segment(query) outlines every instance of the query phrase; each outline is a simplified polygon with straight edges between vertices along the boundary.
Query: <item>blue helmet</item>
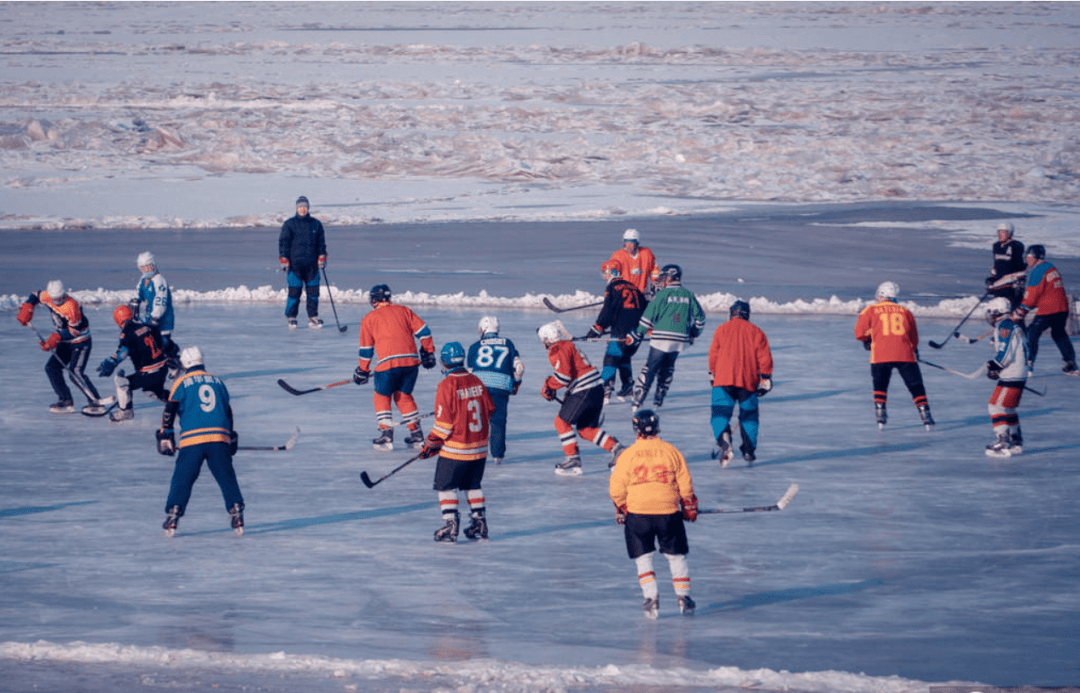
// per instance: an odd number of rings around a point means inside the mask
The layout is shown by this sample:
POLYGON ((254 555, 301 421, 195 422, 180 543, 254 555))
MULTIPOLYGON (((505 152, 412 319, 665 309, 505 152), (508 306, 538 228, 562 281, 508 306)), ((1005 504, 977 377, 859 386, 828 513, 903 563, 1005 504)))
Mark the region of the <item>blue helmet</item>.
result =
POLYGON ((466 358, 465 351, 460 342, 447 342, 442 348, 440 355, 441 361, 446 369, 450 369, 463 366, 466 358))

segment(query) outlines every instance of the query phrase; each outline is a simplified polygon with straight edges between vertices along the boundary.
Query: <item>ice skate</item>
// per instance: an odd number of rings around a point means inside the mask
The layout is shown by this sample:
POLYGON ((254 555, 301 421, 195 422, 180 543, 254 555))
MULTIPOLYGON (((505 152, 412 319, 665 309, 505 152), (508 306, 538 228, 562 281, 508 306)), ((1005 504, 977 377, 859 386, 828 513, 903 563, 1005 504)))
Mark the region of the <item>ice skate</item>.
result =
POLYGON ((657 409, 661 408, 667 393, 667 390, 658 386, 654 394, 653 408, 657 409))
POLYGON ((918 409, 919 413, 926 430, 931 430, 935 423, 931 415, 929 406, 925 404, 919 406, 918 409))
POLYGON ((110 422, 118 424, 128 420, 132 420, 134 417, 133 408, 129 402, 129 407, 117 409, 110 414, 110 422))
POLYGON ((572 476, 580 476, 583 472, 580 458, 577 454, 567 457, 555 466, 555 472, 557 475, 572 476))
POLYGON ((625 446, 620 443, 616 443, 616 445, 612 448, 611 453, 611 458, 609 462, 609 469, 614 469, 615 466, 620 455, 626 450, 626 446, 625 446))
POLYGON ((633 394, 633 382, 628 382, 630 383, 625 384, 620 391, 615 394, 615 396, 618 402, 623 402, 627 401, 627 398, 631 398, 633 394))
POLYGON ((474 540, 488 540, 488 529, 484 508, 472 511, 470 525, 463 531, 467 539, 474 540))
POLYGON ((180 506, 172 506, 167 509, 167 516, 162 526, 167 537, 173 537, 178 524, 178 520, 180 516, 180 506))
POLYGON ((379 432, 379 436, 372 440, 374 450, 393 451, 393 428, 388 428, 380 427, 379 432))
POLYGON ((693 599, 688 595, 678 597, 678 603, 681 615, 693 616, 696 605, 693 599))
POLYGON ((456 543, 459 530, 459 513, 455 510, 452 515, 444 515, 445 522, 444 526, 435 531, 434 538, 435 542, 456 543))
POLYGON ((1062 369, 1065 374, 1071 376, 1080 376, 1080 372, 1075 361, 1067 361, 1062 369))
POLYGON ((719 449, 712 454, 714 459, 719 458, 721 468, 727 468, 734 456, 734 452, 731 442, 731 435, 726 429, 716 440, 719 449))
POLYGON ((229 513, 231 518, 231 527, 238 536, 242 536, 244 532, 244 527, 243 508, 238 503, 234 503, 229 509, 229 513))
POLYGON ((421 449, 424 447, 425 437, 421 428, 419 426, 414 430, 410 430, 408 435, 404 441, 404 444, 413 449, 421 449))
POLYGON ((883 402, 875 402, 875 411, 877 423, 879 430, 883 430, 887 422, 887 415, 886 404, 883 402))
POLYGON ((501 465, 502 462, 504 458, 500 457, 492 457, 492 460, 493 464, 497 465, 501 465))
POLYGON ((748 466, 752 466, 756 459, 755 449, 744 445, 741 450, 743 458, 748 464, 748 466))
POLYGON ((609 404, 614 390, 614 382, 610 380, 604 382, 603 386, 604 390, 603 404, 605 405, 609 404))
POLYGON ((658 618, 658 609, 659 605, 658 598, 648 598, 643 601, 642 607, 645 617, 654 620, 658 618))
POLYGON ((1009 434, 999 435, 995 442, 986 446, 985 454, 990 457, 999 458, 1007 458, 1012 456, 1012 444, 1009 434))
POLYGON ((59 414, 64 413, 73 413, 75 411, 72 400, 60 400, 49 406, 50 412, 59 414))
POLYGON ((324 322, 317 316, 309 316, 308 327, 310 329, 322 329, 324 322))
POLYGON ((288 318, 287 320, 288 328, 291 330, 297 330, 297 318, 288 318))

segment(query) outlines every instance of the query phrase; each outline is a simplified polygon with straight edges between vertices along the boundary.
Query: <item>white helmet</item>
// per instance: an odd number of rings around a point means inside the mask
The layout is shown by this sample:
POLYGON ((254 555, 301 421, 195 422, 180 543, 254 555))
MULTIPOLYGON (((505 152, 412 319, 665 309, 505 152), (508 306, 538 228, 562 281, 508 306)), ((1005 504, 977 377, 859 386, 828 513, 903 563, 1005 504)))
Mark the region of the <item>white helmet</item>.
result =
POLYGON ((139 268, 146 266, 150 266, 156 268, 155 258, 151 252, 145 251, 137 256, 136 266, 139 268))
POLYGON ((992 326, 1001 316, 1010 314, 1012 309, 1011 302, 1006 297, 995 297, 988 302, 986 308, 986 319, 992 326))
POLYGON ((50 297, 56 302, 61 302, 67 297, 67 291, 61 280, 57 279, 48 282, 46 290, 50 297))
POLYGON ((880 300, 884 298, 895 300, 898 296, 899 292, 899 287, 895 282, 887 281, 879 285, 876 291, 876 298, 880 300))
POLYGON ((1006 231, 1011 238, 1015 232, 1014 226, 1011 222, 1001 222, 997 227, 997 231, 1006 231))
POLYGON ((482 337, 488 334, 498 334, 499 330, 499 325, 497 317, 493 316, 484 316, 479 320, 478 327, 479 334, 482 337))
POLYGON ((563 338, 562 332, 565 330, 560 321, 555 321, 541 326, 537 331, 537 335, 540 341, 547 347, 559 341, 563 338))
POLYGON ((635 229, 625 229, 623 236, 623 242, 632 241, 636 243, 640 243, 640 236, 639 232, 635 229))
POLYGON ((205 365, 201 350, 196 346, 191 346, 183 349, 180 355, 180 362, 182 367, 186 370, 190 370, 193 366, 200 365, 205 365))

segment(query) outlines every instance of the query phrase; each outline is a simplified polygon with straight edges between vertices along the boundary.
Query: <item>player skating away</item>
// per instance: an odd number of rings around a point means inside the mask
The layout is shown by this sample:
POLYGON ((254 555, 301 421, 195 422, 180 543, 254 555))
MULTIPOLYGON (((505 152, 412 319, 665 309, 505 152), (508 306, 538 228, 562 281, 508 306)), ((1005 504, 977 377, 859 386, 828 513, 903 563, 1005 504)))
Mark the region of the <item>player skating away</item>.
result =
POLYGON ((653 403, 654 408, 660 408, 673 379, 675 364, 680 352, 703 332, 705 321, 705 314, 693 293, 681 285, 682 271, 678 265, 670 264, 663 267, 660 274, 660 289, 649 303, 640 320, 637 328, 628 337, 631 343, 640 344, 646 335, 650 334, 650 348, 646 363, 641 370, 634 388, 633 409, 640 408, 655 378, 656 390, 653 403))
POLYGON ((41 305, 48 309, 52 318, 55 331, 41 342, 41 350, 53 352, 45 366, 45 371, 58 399, 49 409, 54 413, 73 413, 74 407, 71 392, 64 379, 65 369, 72 382, 87 397, 88 405, 82 410, 89 415, 103 415, 106 407, 113 399, 103 400, 85 371, 91 353, 92 343, 89 322, 77 300, 69 294, 59 279, 48 282, 46 290, 32 292, 21 306, 16 319, 24 326, 30 325, 36 306, 41 305))
POLYGON ((608 402, 614 391, 616 374, 620 377, 621 387, 616 396, 622 401, 632 393, 634 384, 632 366, 632 358, 639 346, 638 342, 628 343, 627 336, 636 329, 646 306, 644 295, 632 284, 621 277, 621 271, 617 262, 610 260, 600 267, 606 284, 603 305, 595 323, 586 335, 586 339, 599 338, 606 330, 611 332, 605 353, 601 375, 604 386, 604 404, 608 402))
POLYGON ((1075 350, 1066 331, 1066 325, 1070 311, 1069 300, 1065 292, 1062 277, 1056 267, 1045 260, 1045 247, 1036 244, 1029 247, 1024 256, 1029 272, 1027 287, 1020 305, 1013 313, 1013 320, 1022 323, 1028 312, 1036 313, 1027 328, 1029 370, 1033 369, 1042 333, 1048 329, 1061 354, 1064 363, 1063 372, 1069 375, 1080 376, 1076 361, 1075 350))
POLYGON ((179 368, 179 348, 172 340, 175 321, 172 297, 168 283, 158 270, 153 254, 146 250, 137 257, 136 264, 142 275, 136 288, 137 297, 131 302, 133 319, 155 327, 159 330, 166 356, 170 360, 169 369, 175 371, 179 368), (145 315, 142 317, 141 308, 142 304, 146 305, 145 315))
POLYGON ((862 341, 871 354, 870 359, 875 409, 879 430, 887 423, 887 392, 893 368, 901 375, 925 426, 929 430, 934 424, 918 362, 918 334, 915 319, 910 311, 896 302, 899 291, 898 285, 890 281, 885 281, 876 290, 876 302, 866 307, 859 315, 855 328, 855 338, 862 341))
POLYGON ((483 316, 478 323, 478 330, 481 338, 469 347, 466 363, 467 369, 481 380, 491 396, 495 406, 490 422, 490 454, 494 464, 500 464, 506 453, 506 426, 509 397, 517 394, 525 370, 523 362, 512 341, 499 335, 499 322, 495 316, 483 316))
POLYGON ((1021 324, 1014 322, 1010 316, 1011 304, 1007 298, 997 296, 988 303, 986 313, 987 320, 993 328, 992 335, 993 358, 987 362, 987 377, 997 382, 987 406, 996 440, 986 447, 986 455, 993 457, 1008 457, 1022 453, 1022 437, 1017 411, 1026 382, 1027 341, 1021 324))
POLYGON ((460 524, 459 491, 464 492, 470 511, 470 525, 465 531, 466 538, 474 540, 488 539, 488 531, 484 495, 481 487, 488 451, 490 418, 496 406, 480 378, 465 369, 465 350, 459 342, 449 342, 443 346, 440 356, 445 376, 437 389, 435 407, 435 424, 424 443, 421 458, 438 457, 434 480, 434 489, 437 493, 444 526, 435 531, 434 541, 456 543, 460 524))
POLYGON ((689 550, 684 521, 696 522, 698 507, 685 457, 675 447, 660 438, 659 418, 653 410, 644 409, 635 413, 632 421, 638 439, 619 456, 609 481, 609 494, 615 505, 617 522, 624 525, 624 534, 628 555, 636 564, 638 581, 644 597, 643 608, 646 618, 657 619, 659 606, 658 589, 652 559, 657 545, 668 562, 680 612, 688 617, 694 613, 695 604, 690 595, 691 587, 687 555, 689 550))
POLYGON ((156 326, 141 323, 133 319, 133 310, 125 304, 114 309, 113 318, 121 332, 116 352, 101 362, 96 370, 100 377, 109 377, 126 357, 130 359, 136 372, 126 376, 123 370, 119 371, 114 379, 118 409, 110 415, 111 422, 117 423, 134 418, 132 390, 143 390, 162 403, 168 399, 164 387, 168 370, 162 335, 156 326))
POLYGON ((736 403, 739 407, 739 425, 742 442, 740 448, 744 458, 749 463, 755 462, 759 423, 758 400, 772 389, 773 362, 767 337, 761 329, 750 322, 750 304, 737 299, 731 306, 728 320, 715 330, 710 348, 708 363, 712 384, 711 407, 711 424, 713 435, 719 447, 720 464, 725 468, 733 457, 731 419, 736 403))
POLYGON ((566 394, 553 425, 560 437, 565 459, 555 466, 555 474, 579 477, 583 472, 577 442, 577 435, 612 453, 610 468, 624 448, 617 439, 607 434, 599 425, 603 406, 603 388, 598 371, 576 347, 560 321, 554 321, 540 327, 537 332, 538 338, 547 350, 549 361, 555 372, 544 381, 542 396, 549 401, 556 398, 558 390, 565 387, 566 394))
POLYGON ((986 280, 986 288, 988 295, 1008 298, 1014 310, 1019 304, 1024 290, 1026 278, 1026 267, 1024 259, 1024 244, 1014 238, 1015 229, 1011 222, 1001 222, 997 228, 997 240, 992 247, 993 266, 986 280))
POLYGON ((167 516, 163 526, 168 536, 173 535, 190 499, 191 492, 204 460, 219 486, 231 519, 231 526, 237 534, 243 534, 243 511, 245 507, 232 462, 239 441, 233 427, 233 415, 225 382, 207 372, 201 351, 196 345, 184 349, 180 354, 181 367, 186 371, 173 383, 162 417, 162 426, 156 433, 158 453, 168 456, 177 455, 165 510, 167 516), (175 442, 174 423, 180 427, 179 445, 175 442))
POLYGON ((359 344, 359 364, 352 379, 360 386, 368 382, 374 360, 374 389, 373 400, 379 435, 372 441, 376 450, 393 450, 393 431, 392 404, 396 404, 409 430, 405 445, 418 449, 423 445, 424 437, 419 421, 419 411, 412 395, 421 363, 427 370, 435 366, 434 343, 431 333, 425 322, 407 307, 393 304, 391 290, 386 284, 378 284, 369 291, 369 299, 373 308, 361 322, 359 344), (422 346, 418 354, 416 345, 417 338, 422 346))
POLYGON ((650 296, 655 289, 655 284, 659 278, 658 266, 654 255, 650 249, 640 245, 640 233, 634 229, 626 229, 622 238, 622 247, 615 251, 609 260, 618 264, 621 277, 633 285, 644 294, 650 296))
POLYGON ((284 222, 279 237, 279 258, 282 268, 287 274, 288 294, 285 313, 290 329, 296 329, 300 295, 306 291, 306 310, 309 328, 320 329, 324 323, 318 316, 320 278, 319 271, 325 267, 327 259, 324 229, 320 221, 309 215, 309 202, 305 195, 296 200, 296 214, 284 222))

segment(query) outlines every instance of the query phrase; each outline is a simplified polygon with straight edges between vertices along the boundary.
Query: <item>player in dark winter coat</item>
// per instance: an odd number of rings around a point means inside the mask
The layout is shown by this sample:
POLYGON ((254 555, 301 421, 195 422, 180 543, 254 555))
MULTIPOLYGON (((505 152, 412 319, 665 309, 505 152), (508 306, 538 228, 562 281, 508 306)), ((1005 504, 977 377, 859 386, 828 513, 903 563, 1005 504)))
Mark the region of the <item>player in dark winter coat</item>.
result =
POLYGON ((621 387, 616 396, 622 401, 632 393, 634 384, 632 365, 632 358, 639 348, 639 343, 628 343, 627 336, 636 329, 646 306, 644 295, 632 284, 621 277, 619 263, 610 260, 600 267, 606 284, 603 307, 585 339, 599 338, 607 329, 611 332, 604 358, 601 378, 604 384, 604 400, 606 405, 614 391, 616 374, 620 375, 621 387))
POLYGON ((220 488, 235 532, 242 535, 244 526, 243 511, 245 506, 232 462, 239 441, 233 427, 233 416, 228 392, 223 381, 207 372, 200 349, 193 345, 181 351, 180 362, 185 371, 173 384, 163 413, 161 428, 156 432, 158 453, 169 456, 177 455, 177 445, 173 428, 175 421, 181 430, 177 457, 165 510, 167 517, 163 525, 167 535, 172 537, 179 519, 184 513, 204 459, 220 488))
POLYGON ((509 398, 518 392, 524 372, 524 364, 512 341, 499 335, 499 323, 495 316, 485 316, 477 323, 481 339, 470 346, 466 357, 466 368, 483 382, 492 398, 495 408, 490 420, 490 454, 494 464, 500 464, 506 453, 506 423, 509 398))
POLYGON ((112 403, 112 398, 102 399, 92 382, 85 374, 85 369, 90 356, 92 344, 89 323, 78 302, 70 296, 60 280, 53 280, 48 283, 46 290, 31 293, 21 307, 16 319, 24 326, 30 325, 36 305, 44 305, 50 312, 55 330, 49 337, 41 341, 41 350, 53 352, 45 367, 46 374, 59 400, 49 407, 53 413, 68 413, 75 412, 71 392, 64 379, 63 373, 66 369, 71 380, 87 398, 89 403, 83 410, 86 414, 96 416, 103 415, 106 406, 112 403))
POLYGON ((163 338, 156 326, 141 323, 133 319, 133 311, 128 305, 120 305, 113 311, 113 319, 121 330, 118 347, 115 353, 101 362, 96 370, 101 377, 109 377, 124 358, 130 358, 136 372, 127 377, 122 369, 114 378, 118 410, 111 414, 110 419, 116 423, 134 418, 132 390, 143 390, 162 403, 168 398, 164 386, 168 371, 163 338))
POLYGON ((986 280, 987 294, 1008 298, 1014 310, 1019 304, 1023 294, 1026 277, 1026 267, 1024 259, 1024 244, 1014 238, 1014 225, 1009 222, 1001 222, 997 228, 998 241, 994 243, 992 248, 993 264, 990 275, 986 280))
POLYGON ((1061 354, 1064 363, 1063 372, 1069 375, 1080 376, 1076 361, 1075 350, 1066 331, 1066 326, 1070 309, 1070 301, 1064 290, 1063 280, 1057 268, 1045 260, 1045 247, 1037 244, 1029 247, 1024 256, 1029 272, 1026 290, 1020 306, 1013 311, 1013 320, 1022 323, 1027 313, 1034 311, 1036 315, 1027 327, 1029 370, 1033 369, 1037 355, 1041 334, 1048 329, 1061 354))
POLYGON ((325 267, 327 256, 324 230, 320 221, 309 215, 309 201, 304 195, 296 200, 296 214, 283 224, 279 238, 279 258, 283 270, 287 272, 288 294, 285 313, 290 328, 296 328, 301 293, 306 290, 306 310, 309 320, 309 328, 319 329, 324 324, 318 315, 320 277, 319 271, 325 267))

